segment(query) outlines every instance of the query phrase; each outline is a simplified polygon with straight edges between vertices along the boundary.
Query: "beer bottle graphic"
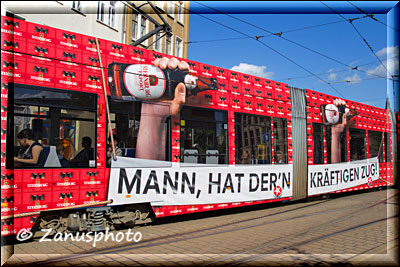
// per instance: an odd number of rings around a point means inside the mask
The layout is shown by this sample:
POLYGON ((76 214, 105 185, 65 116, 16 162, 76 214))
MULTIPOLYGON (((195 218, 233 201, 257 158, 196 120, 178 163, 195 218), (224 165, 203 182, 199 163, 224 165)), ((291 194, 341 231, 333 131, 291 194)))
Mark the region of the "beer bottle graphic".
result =
POLYGON ((175 89, 179 83, 184 83, 186 87, 186 96, 196 95, 197 93, 208 90, 218 90, 218 86, 217 79, 213 78, 208 78, 200 76, 196 76, 185 70, 181 70, 177 68, 173 69, 162 69, 150 64, 133 64, 111 63, 108 68, 108 80, 111 96, 117 98, 127 100, 133 100, 137 99, 144 100, 153 100, 157 99, 162 100, 172 100, 175 95, 175 89))
POLYGON ((344 105, 324 104, 320 106, 320 110, 322 122, 325 124, 333 125, 338 123, 342 123, 343 119, 343 115, 346 114, 346 120, 349 120, 358 114, 357 110, 353 108, 348 108, 344 105))

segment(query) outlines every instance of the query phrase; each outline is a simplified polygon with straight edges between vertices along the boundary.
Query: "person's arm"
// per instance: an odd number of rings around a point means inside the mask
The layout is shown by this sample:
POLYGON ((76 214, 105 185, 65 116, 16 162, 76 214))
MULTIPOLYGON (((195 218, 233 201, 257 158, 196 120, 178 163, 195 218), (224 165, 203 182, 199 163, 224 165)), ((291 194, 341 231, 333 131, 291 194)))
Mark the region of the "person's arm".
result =
MULTIPOLYGON (((140 158, 158 160, 165 160, 165 137, 164 124, 165 118, 162 116, 154 114, 154 109, 156 104, 143 103, 142 106, 140 124, 138 135, 137 144, 136 157, 140 158)), ((160 107, 161 109, 164 107, 160 107)))
POLYGON ((339 163, 341 160, 341 154, 340 137, 340 133, 336 134, 333 134, 332 132, 331 150, 331 163, 339 163))
POLYGON ((44 148, 39 145, 34 145, 36 146, 32 147, 32 158, 30 159, 22 159, 15 157, 14 158, 14 162, 18 162, 24 164, 34 165, 37 164, 41 153, 43 149, 44 148))
MULTIPOLYGON (((342 123, 334 125, 331 126, 332 131, 330 132, 332 133, 331 140, 331 163, 340 163, 341 161, 341 152, 340 137, 341 133, 345 130, 347 123, 347 118, 345 113, 342 118, 343 118, 342 123)), ((346 105, 346 103, 342 100, 338 100, 333 104, 340 105, 346 105)))
POLYGON ((89 160, 88 152, 85 148, 84 150, 80 151, 76 156, 69 161, 69 163, 79 163, 88 162, 89 160))
MULTIPOLYGON (((169 116, 174 116, 179 114, 181 106, 185 103, 186 95, 186 88, 184 83, 179 83, 176 87, 174 99, 170 101, 161 101, 153 103, 147 102, 142 102, 140 125, 138 135, 136 153, 136 158, 159 160, 165 160, 165 130, 164 125, 165 119, 169 116)), ((190 66, 185 62, 180 62, 175 58, 167 59, 169 58, 163 58, 160 60, 155 60, 154 65, 162 69, 168 68, 173 69, 178 68, 182 70, 188 70, 190 66)))
POLYGON ((122 156, 122 150, 118 147, 115 152, 116 154, 116 156, 122 156))

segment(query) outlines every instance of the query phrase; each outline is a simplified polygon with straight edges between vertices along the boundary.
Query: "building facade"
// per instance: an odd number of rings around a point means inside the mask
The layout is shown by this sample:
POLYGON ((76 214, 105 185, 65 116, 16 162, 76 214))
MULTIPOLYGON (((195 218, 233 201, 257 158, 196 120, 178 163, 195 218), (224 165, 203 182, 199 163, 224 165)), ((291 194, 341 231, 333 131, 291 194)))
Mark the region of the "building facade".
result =
POLYGON ((123 30, 125 17, 124 13, 126 5, 119 1, 33 1, 2 1, 1 4, 2 15, 9 16, 14 15, 16 19, 21 19, 32 22, 83 34, 123 43, 124 39, 123 30))
MULTIPOLYGON (((34 2, 30 1, 1 1, 2 16, 14 16, 15 18, 79 33, 126 44, 130 44, 146 34, 154 30, 155 26, 150 20, 134 11, 132 4, 139 6, 143 5, 141 9, 159 23, 164 24, 160 18, 146 1, 136 1, 132 2, 112 1, 38 1, 34 2)), ((170 26, 172 30, 171 33, 160 32, 138 45, 138 46, 163 53, 184 58, 188 58, 189 14, 190 1, 151 1, 156 9, 170 26)))
MULTIPOLYGON (((189 19, 189 1, 152 1, 153 5, 169 25, 172 29, 171 33, 160 32, 143 42, 138 46, 163 53, 183 58, 188 58, 189 19)), ((138 13, 131 7, 127 6, 125 21, 125 44, 130 44, 137 40, 141 37, 155 29, 155 25, 144 16, 138 13)), ((145 1, 130 1, 129 4, 134 4, 159 23, 163 25, 163 22, 150 5, 145 1)))

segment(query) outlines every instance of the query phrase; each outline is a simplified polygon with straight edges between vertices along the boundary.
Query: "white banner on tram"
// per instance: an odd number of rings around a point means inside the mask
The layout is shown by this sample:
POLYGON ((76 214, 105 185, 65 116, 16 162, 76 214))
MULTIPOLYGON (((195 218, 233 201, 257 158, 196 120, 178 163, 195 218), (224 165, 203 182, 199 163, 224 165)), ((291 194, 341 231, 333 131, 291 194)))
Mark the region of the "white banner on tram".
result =
POLYGON ((343 163, 323 165, 308 165, 308 195, 316 195, 345 189, 364 184, 372 185, 372 182, 379 179, 379 164, 378 159, 376 156, 375 158, 343 163))
POLYGON ((154 205, 190 205, 241 202, 291 197, 293 180, 292 165, 238 165, 232 166, 176 163, 129 158, 117 157, 117 160, 112 162, 108 193, 108 198, 113 200, 112 205, 118 205, 132 203, 150 202, 154 205))

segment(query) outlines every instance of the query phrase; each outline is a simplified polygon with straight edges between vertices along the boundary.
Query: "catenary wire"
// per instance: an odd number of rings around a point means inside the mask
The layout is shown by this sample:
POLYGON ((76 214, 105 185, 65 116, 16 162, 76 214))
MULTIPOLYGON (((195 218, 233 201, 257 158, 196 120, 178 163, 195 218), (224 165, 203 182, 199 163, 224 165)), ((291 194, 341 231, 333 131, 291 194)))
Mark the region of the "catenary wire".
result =
POLYGON ((395 31, 399 32, 399 30, 382 22, 376 18, 375 19, 374 14, 368 14, 363 10, 354 4, 349 1, 346 1, 358 10, 363 13, 369 17, 373 20, 384 25, 389 28, 393 29, 395 31))
MULTIPOLYGON (((240 34, 248 37, 254 40, 259 42, 262 45, 268 48, 278 54, 282 57, 289 61, 297 66, 315 77, 325 83, 332 89, 341 96, 341 97, 346 98, 343 94, 330 84, 328 83, 323 79, 316 75, 312 72, 306 68, 302 66, 296 62, 265 43, 256 38, 254 38, 243 32, 226 25, 217 21, 207 17, 199 13, 186 8, 183 9, 190 11, 188 12, 190 12, 213 22, 223 27, 227 28, 240 34)), ((177 4, 173 4, 176 5, 177 7, 177 4)))
POLYGON ((365 78, 363 79, 359 78, 361 79, 350 80, 334 81, 328 83, 331 83, 355 83, 367 80, 371 80, 382 79, 384 78, 374 77, 376 78, 365 78))
POLYGON ((351 20, 345 18, 345 17, 340 14, 335 10, 324 3, 322 2, 324 1, 320 1, 321 3, 327 7, 336 14, 343 18, 344 20, 349 22, 360 37, 363 41, 368 47, 375 57, 379 60, 381 64, 385 69, 388 74, 392 77, 394 77, 393 76, 388 70, 384 64, 375 53, 372 47, 371 47, 367 41, 358 30, 352 22, 351 20))
MULTIPOLYGON (((285 40, 302 48, 317 54, 330 60, 350 68, 354 68, 347 64, 338 60, 313 49, 307 47, 301 44, 291 40, 284 37, 283 38, 281 33, 277 34, 270 31, 266 29, 248 22, 236 17, 218 10, 214 8, 208 6, 202 3, 198 3, 199 2, 193 1, 195 2, 205 7, 209 8, 227 16, 234 19, 251 26, 266 32, 270 34, 271 35, 275 35, 285 40)), ((388 79, 388 77, 386 77, 374 74, 370 74, 372 75, 383 78, 388 79)), ((355 69, 358 71, 363 72, 365 71, 355 69)))
MULTIPOLYGON (((227 38, 217 39, 207 40, 191 41, 183 42, 186 44, 203 43, 210 42, 227 41, 238 40, 249 39, 249 37, 233 37, 231 38, 227 38)), ((252 37, 250 38, 255 38, 256 36, 252 37)))
MULTIPOLYGON (((296 79, 303 78, 311 77, 313 75, 304 75, 302 76, 292 77, 277 79, 277 80, 281 81, 288 80, 292 80, 296 79)), ((343 70, 331 71, 320 73, 316 74, 318 75, 322 75, 326 74, 337 73, 341 72, 350 71, 354 69, 341 69, 343 70)), ((363 66, 374 64, 378 62, 379 61, 375 61, 367 63, 358 65, 353 68, 357 68, 363 66)), ((395 56, 384 59, 384 60, 388 60, 390 59, 397 58, 400 56, 395 56)), ((385 77, 378 77, 375 79, 379 79, 381 78, 383 79, 385 77)), ((371 73, 367 71, 367 74, 369 74, 371 73)), ((390 80, 392 80, 391 78, 390 80)))
MULTIPOLYGON (((274 36, 272 35, 287 33, 299 31, 313 28, 317 27, 324 26, 332 24, 344 22, 343 20, 337 20, 339 21, 335 21, 321 24, 303 27, 285 31, 279 33, 266 35, 267 36, 262 36, 263 38, 265 37, 274 36)), ((196 43, 214 42, 219 41, 227 41, 241 39, 250 39, 247 37, 239 37, 235 38, 227 38, 208 40, 189 41, 184 43, 191 43, 189 44, 196 43)), ((367 18, 367 16, 363 16, 365 17, 361 17, 353 18, 354 20, 359 19, 367 18)))
MULTIPOLYGON (((195 2, 206 7, 233 18, 245 23, 263 30, 271 34, 267 36, 254 36, 256 37, 250 36, 233 38, 229 38, 212 40, 207 40, 209 41, 208 42, 213 41, 231 40, 240 39, 252 39, 256 38, 257 41, 260 37, 266 37, 274 35, 278 35, 282 38, 288 41, 293 42, 293 41, 287 39, 281 36, 283 32, 279 33, 280 34, 273 33, 269 31, 235 17, 228 14, 226 14, 216 9, 210 7, 206 5, 195 2)), ((347 80, 341 81, 338 82, 344 82, 348 83, 359 82, 363 80, 384 79, 391 79, 386 77, 374 74, 366 71, 360 70, 357 68, 362 65, 351 67, 348 65, 344 63, 338 61, 334 59, 331 59, 340 63, 341 64, 351 68, 351 70, 355 70, 363 72, 377 77, 379 78, 371 78, 361 79, 354 81, 347 80)), ((301 28, 292 30, 285 32, 295 31, 319 26, 324 25, 342 22, 342 19, 341 21, 337 21, 323 24, 306 27, 301 28)), ((364 17, 360 17, 352 18, 351 20, 363 19, 364 18, 368 17, 370 16, 366 13, 364 17)), ((315 76, 314 74, 310 74, 312 75, 302 76, 303 77, 308 77, 315 76)), ((316 51, 311 50, 323 56, 326 56, 316 51)), ((334 82, 325 82, 329 85, 334 82)), ((308 48, 303 46, 299 44, 298 44, 306 49, 310 49, 308 48)), ((334 73, 336 72, 329 72, 325 74, 334 73)), ((131 9, 133 8, 128 5, 126 6, 130 7, 131 9)), ((286 79, 291 81, 291 78, 286 79)), ((191 11, 195 14, 197 12, 191 11)), ((339 94, 341 93, 336 90, 339 94)), ((202 42, 207 42, 206 40, 202 42)), ((186 42, 189 43, 193 43, 191 42, 186 42)), ((341 72, 343 71, 339 71, 337 72, 341 72)), ((318 74, 316 75, 320 75, 322 74, 318 74)), ((326 73, 321 73, 324 74, 326 73)))
MULTIPOLYGON (((202 42, 219 41, 226 40, 247 39, 252 39, 256 38, 257 41, 260 37, 266 37, 274 35, 279 35, 281 38, 282 32, 278 34, 274 33, 264 29, 262 29, 270 33, 270 35, 266 36, 254 36, 256 37, 250 36, 233 38, 229 38, 204 41, 202 42)), ((358 69, 358 66, 352 67, 351 67, 344 63, 340 63, 342 64, 346 66, 347 66, 353 70, 364 72, 370 75, 376 76, 376 77, 384 79, 388 79, 387 77, 381 76, 361 70, 358 69)), ((291 30, 290 31, 302 30, 303 29, 315 27, 334 23, 341 22, 342 21, 335 21, 337 22, 333 22, 317 25, 291 30)), ((355 20, 365 18, 369 16, 367 14, 366 16, 353 18, 352 20, 355 20)), ((213 8, 207 6, 202 4, 202 5, 211 9, 213 9, 213 8)), ((304 77, 316 76, 312 74, 311 75, 305 76, 304 77)), ((348 83, 356 81, 342 81, 348 83)), ((330 85, 331 85, 332 82, 325 82, 330 85)), ((219 11, 215 9, 214 9, 216 11, 221 13, 223 13, 219 11)), ((373 80, 371 79, 362 79, 365 80, 373 80)), ((238 19, 238 18, 228 15, 229 16, 238 19)), ((250 24, 253 26, 258 27, 258 26, 250 24)), ((195 14, 197 12, 191 11, 195 14)), ((318 54, 320 52, 314 51, 318 54)), ((243 21, 239 19, 241 22, 245 22, 243 21)), ((290 41, 290 40, 283 38, 286 40, 290 41)), ((193 43, 191 42, 185 42, 188 43, 193 43)), ((341 93, 336 90, 339 94, 341 93)), ((358 83, 358 81, 362 81, 361 80, 357 80, 358 83)), ((309 48, 304 47, 307 49, 309 48)), ((334 72, 329 72, 332 73, 334 72)))

